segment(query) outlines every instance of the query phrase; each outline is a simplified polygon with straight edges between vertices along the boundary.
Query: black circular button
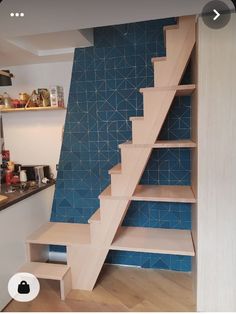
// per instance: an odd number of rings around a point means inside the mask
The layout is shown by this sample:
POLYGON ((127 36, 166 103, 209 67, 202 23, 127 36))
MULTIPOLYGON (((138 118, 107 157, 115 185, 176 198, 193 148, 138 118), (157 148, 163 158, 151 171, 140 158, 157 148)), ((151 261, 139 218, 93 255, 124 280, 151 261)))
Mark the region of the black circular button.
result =
POLYGON ((221 1, 215 0, 216 1, 211 1, 205 5, 202 11, 202 18, 205 24, 209 27, 213 29, 220 29, 226 26, 229 22, 231 17, 231 13, 230 9, 225 3, 221 1))

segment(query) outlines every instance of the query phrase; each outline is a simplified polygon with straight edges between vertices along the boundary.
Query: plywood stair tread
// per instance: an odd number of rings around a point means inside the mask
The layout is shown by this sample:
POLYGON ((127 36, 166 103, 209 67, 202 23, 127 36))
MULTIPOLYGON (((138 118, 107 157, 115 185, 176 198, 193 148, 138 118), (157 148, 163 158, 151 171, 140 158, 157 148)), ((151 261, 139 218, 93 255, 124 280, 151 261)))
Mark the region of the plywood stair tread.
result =
POLYGON ((163 27, 164 37, 164 42, 166 48, 167 39, 167 36, 168 32, 174 31, 179 29, 179 25, 177 24, 173 24, 175 25, 168 25, 163 27))
POLYGON ((142 147, 147 148, 145 147, 160 148, 193 148, 197 146, 197 144, 191 140, 159 140, 155 142, 155 144, 133 144, 132 141, 126 141, 126 142, 119 145, 119 149, 120 148, 123 146, 132 147, 130 148, 135 147, 139 148, 142 147))
POLYGON ((191 186, 174 186, 166 185, 168 186, 156 185, 138 185, 133 195, 129 198, 126 196, 111 196, 111 186, 109 186, 100 194, 99 198, 102 199, 108 198, 113 199, 130 199, 134 201, 149 201, 170 202, 191 203, 195 203, 196 199, 192 190, 191 186))
POLYGON ((196 85, 194 84, 189 84, 187 85, 167 86, 165 87, 152 87, 144 88, 140 89, 140 93, 155 92, 172 91, 176 91, 176 96, 186 96, 191 95, 194 91, 196 87, 196 85))
POLYGON ((109 174, 115 174, 119 173, 117 174, 121 173, 121 163, 118 163, 118 164, 114 166, 114 167, 109 170, 109 174))
POLYGON ((101 220, 100 209, 97 209, 93 215, 89 218, 88 222, 90 223, 95 222, 99 222, 101 220))
POLYGON ((90 228, 88 224, 66 223, 53 222, 49 222, 44 225, 28 237, 26 240, 27 243, 50 244, 60 245, 83 244, 90 244, 90 228))
POLYGON ((135 121, 139 120, 140 121, 144 120, 144 117, 142 116, 138 117, 140 116, 136 116, 134 117, 130 117, 129 120, 131 121, 135 121))
POLYGON ((110 197, 114 198, 111 196, 111 185, 110 185, 106 188, 105 188, 99 196, 99 199, 106 198, 112 198, 110 197))
POLYGON ((179 25, 178 24, 175 24, 171 25, 167 25, 163 27, 163 31, 165 32, 166 31, 175 29, 179 29, 179 25))
POLYGON ((164 61, 168 60, 167 59, 167 57, 165 56, 161 57, 153 57, 151 60, 152 63, 164 61))
POLYGON ((33 262, 28 262, 21 267, 19 271, 22 272, 26 272, 30 273, 34 275, 38 278, 45 279, 58 280, 62 280, 64 276, 70 269, 70 267, 66 265, 58 264, 47 263, 33 262))
POLYGON ((196 143, 191 140, 159 140, 152 146, 155 148, 193 148, 197 146, 196 143))
POLYGON ((117 233, 111 246, 111 250, 116 250, 142 252, 154 253, 169 254, 181 255, 194 256, 195 254, 191 235, 191 231, 185 230, 154 228, 130 227, 120 227, 117 233))

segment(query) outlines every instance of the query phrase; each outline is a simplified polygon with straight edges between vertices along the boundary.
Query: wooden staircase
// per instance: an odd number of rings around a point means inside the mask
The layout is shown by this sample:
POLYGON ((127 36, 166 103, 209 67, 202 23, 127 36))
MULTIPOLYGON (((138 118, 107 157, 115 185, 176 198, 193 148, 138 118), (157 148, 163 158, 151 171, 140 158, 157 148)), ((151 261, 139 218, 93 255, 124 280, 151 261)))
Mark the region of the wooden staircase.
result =
MULTIPOLYGON (((132 140, 119 145, 121 152, 121 163, 114 166, 109 172, 111 179, 111 185, 100 194, 100 208, 92 215, 87 224, 49 223, 38 230, 27 239, 28 255, 28 263, 24 266, 24 271, 34 269, 31 263, 46 263, 48 256, 48 244, 65 245, 67 248, 67 265, 55 279, 62 280, 64 272, 70 273, 72 280, 72 289, 92 290, 95 284, 109 250, 121 250, 194 256, 194 250, 190 230, 157 229, 153 228, 123 227, 121 225, 131 201, 147 201, 195 203, 196 199, 190 186, 172 186, 138 185, 153 148, 193 148, 197 145, 190 140, 168 141, 156 141, 159 133, 175 96, 191 95, 195 89, 195 85, 179 85, 195 44, 195 16, 180 17, 177 25, 164 27, 167 57, 153 58, 155 84, 154 88, 144 88, 139 91, 143 94, 144 106, 144 117, 132 117, 132 140)), ((45 275, 40 271, 40 278, 47 278, 54 279, 48 273, 50 268, 44 267, 45 275)), ((67 279, 67 292, 69 292, 67 279)))

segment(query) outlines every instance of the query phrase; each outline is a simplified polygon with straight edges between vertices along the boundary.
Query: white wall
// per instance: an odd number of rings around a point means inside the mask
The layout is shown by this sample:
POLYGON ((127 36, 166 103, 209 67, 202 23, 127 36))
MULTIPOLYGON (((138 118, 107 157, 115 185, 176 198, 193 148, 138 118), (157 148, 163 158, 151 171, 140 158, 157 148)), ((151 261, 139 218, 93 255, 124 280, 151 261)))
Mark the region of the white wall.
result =
POLYGON ((0 265, 0 312, 11 300, 7 287, 10 277, 13 276, 26 261, 26 254, 25 239, 42 225, 49 221, 54 193, 54 186, 52 186, 24 200, 1 211, 0 212, 0 250, 1 254, 0 265))
MULTIPOLYGON (((10 150, 12 160, 17 163, 28 164, 49 164, 56 175, 56 165, 59 159, 61 144, 62 129, 64 125, 66 110, 61 111, 22 112, 12 113, 4 113, 3 117, 5 144, 5 148, 10 150)), ((66 105, 68 99, 72 68, 72 62, 62 62, 58 63, 37 64, 8 67, 8 69, 14 74, 13 85, 8 87, 0 87, 0 95, 5 91, 13 98, 18 97, 19 92, 24 92, 31 93, 33 89, 42 88, 46 88, 52 85, 60 85, 64 87, 65 99, 66 105)))
POLYGON ((199 33, 198 52, 199 56, 198 79, 198 183, 197 228, 197 311, 236 311, 236 90, 235 86, 236 70, 236 39, 235 35, 236 23, 236 15, 232 14, 230 23, 225 28, 218 30, 213 30, 205 26, 201 20, 199 24, 199 33))

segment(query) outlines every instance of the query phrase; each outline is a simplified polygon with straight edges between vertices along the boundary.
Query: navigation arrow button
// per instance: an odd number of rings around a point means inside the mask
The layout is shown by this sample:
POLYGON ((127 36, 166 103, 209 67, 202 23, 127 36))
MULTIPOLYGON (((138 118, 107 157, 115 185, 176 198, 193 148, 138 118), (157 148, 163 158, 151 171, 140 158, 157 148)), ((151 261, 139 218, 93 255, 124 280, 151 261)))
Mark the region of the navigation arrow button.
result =
POLYGON ((229 23, 231 16, 231 11, 229 7, 222 1, 217 0, 213 0, 213 1, 208 2, 204 7, 201 15, 204 22, 207 26, 213 29, 220 29, 224 27, 229 23))
POLYGON ((220 13, 215 9, 213 10, 216 15, 215 16, 213 19, 214 21, 218 19, 220 17, 220 13))

